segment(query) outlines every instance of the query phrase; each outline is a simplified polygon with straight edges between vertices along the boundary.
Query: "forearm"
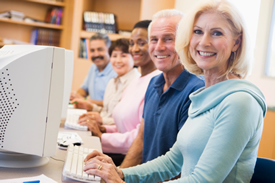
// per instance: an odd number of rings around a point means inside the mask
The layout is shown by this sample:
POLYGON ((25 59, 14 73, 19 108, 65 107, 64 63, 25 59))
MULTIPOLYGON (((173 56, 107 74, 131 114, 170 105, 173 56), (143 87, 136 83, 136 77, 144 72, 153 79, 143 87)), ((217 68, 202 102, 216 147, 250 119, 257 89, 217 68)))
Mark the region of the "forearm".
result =
POLYGON ((144 126, 144 119, 142 119, 140 125, 137 137, 136 138, 133 142, 130 148, 127 153, 125 158, 120 167, 122 168, 126 168, 130 167, 135 166, 142 163, 143 144, 144 126))
POLYGON ((178 148, 174 145, 171 150, 165 156, 161 156, 157 158, 137 166, 124 169, 121 169, 126 182, 158 182, 168 180, 174 177, 180 173, 182 165, 183 159, 181 155, 181 153, 178 148))
POLYGON ((143 145, 143 139, 137 137, 134 141, 127 153, 124 160, 120 166, 122 168, 126 168, 130 167, 135 166, 142 163, 142 159, 143 145))
POLYGON ((87 95, 87 93, 84 89, 80 88, 77 90, 77 93, 81 95, 81 96, 85 98, 87 95))
POLYGON ((103 105, 103 101, 102 100, 98 101, 100 100, 95 100, 89 99, 90 102, 102 107, 103 105))
POLYGON ((110 153, 117 153, 126 154, 131 146, 131 145, 137 136, 137 129, 133 129, 132 131, 123 133, 104 133, 101 138, 101 141, 103 152, 110 153))

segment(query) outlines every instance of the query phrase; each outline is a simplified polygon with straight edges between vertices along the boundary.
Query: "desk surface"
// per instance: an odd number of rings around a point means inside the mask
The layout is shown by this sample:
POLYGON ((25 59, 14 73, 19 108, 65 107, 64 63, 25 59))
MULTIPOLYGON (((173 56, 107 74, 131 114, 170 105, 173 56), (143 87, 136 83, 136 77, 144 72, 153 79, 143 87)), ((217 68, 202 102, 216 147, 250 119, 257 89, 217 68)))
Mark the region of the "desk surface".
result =
MULTIPOLYGON (((68 183, 73 182, 69 180, 65 180, 62 175, 63 165, 64 167, 64 161, 66 157, 67 152, 68 151, 59 149, 57 145, 57 150, 55 156, 50 158, 49 163, 45 165, 40 167, 30 168, 19 169, 7 168, 0 168, 0 180, 7 179, 17 178, 28 177, 37 176, 43 174, 59 183, 60 182, 68 183)), ((102 151, 100 141, 98 137, 93 137, 89 131, 82 131, 70 130, 62 127, 61 125, 60 130, 61 131, 70 131, 77 132, 81 137, 84 143, 83 144, 84 147, 92 148, 97 150, 102 151)))

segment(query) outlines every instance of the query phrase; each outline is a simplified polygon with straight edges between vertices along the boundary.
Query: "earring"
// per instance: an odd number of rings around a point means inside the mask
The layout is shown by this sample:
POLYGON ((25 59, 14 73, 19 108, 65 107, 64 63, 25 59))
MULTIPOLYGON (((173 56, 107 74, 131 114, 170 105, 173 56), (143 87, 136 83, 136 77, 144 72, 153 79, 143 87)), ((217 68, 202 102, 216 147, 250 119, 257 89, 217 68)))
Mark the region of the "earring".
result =
POLYGON ((236 50, 235 52, 231 52, 231 56, 233 53, 233 57, 232 61, 234 61, 236 57, 236 50))

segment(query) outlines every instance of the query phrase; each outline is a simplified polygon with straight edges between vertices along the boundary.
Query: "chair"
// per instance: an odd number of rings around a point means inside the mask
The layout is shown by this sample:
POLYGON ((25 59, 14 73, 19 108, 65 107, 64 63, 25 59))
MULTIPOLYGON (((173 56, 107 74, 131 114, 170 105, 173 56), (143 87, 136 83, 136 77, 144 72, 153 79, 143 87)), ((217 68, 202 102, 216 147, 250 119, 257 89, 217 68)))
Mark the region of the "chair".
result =
POLYGON ((275 183, 275 160, 264 158, 262 158, 258 157, 257 160, 252 178, 250 183, 275 183))

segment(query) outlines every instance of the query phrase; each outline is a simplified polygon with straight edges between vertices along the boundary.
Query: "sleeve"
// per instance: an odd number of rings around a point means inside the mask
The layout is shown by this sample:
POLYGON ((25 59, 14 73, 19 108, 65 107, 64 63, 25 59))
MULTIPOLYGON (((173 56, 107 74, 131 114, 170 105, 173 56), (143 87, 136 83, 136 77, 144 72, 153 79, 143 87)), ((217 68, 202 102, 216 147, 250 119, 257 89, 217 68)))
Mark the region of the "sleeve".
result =
MULTIPOLYGON (((146 102, 148 99, 149 95, 149 91, 150 89, 149 88, 153 87, 151 86, 153 83, 154 78, 152 78, 149 83, 149 84, 145 93, 144 102, 144 106, 143 110, 145 110, 146 106, 146 102)), ((143 114, 144 114, 142 110, 142 118, 144 119, 144 115, 143 114)))
POLYGON ((102 119, 102 123, 105 125, 115 125, 114 119, 111 117, 103 117, 102 119))
POLYGON ((184 101, 182 108, 181 117, 181 118, 177 120, 179 121, 178 126, 178 131, 180 130, 186 121, 188 117, 188 110, 191 102, 188 96, 185 103, 184 101))
POLYGON ((88 74, 85 78, 83 84, 82 82, 81 88, 84 89, 88 94, 88 89, 91 78, 92 76, 94 66, 95 67, 93 63, 92 66, 90 68, 88 72, 88 74))
POLYGON ((100 113, 103 107, 96 105, 98 104, 91 103, 91 104, 93 107, 92 111, 95 112, 96 112, 100 113))
MULTIPOLYGON (((128 151, 132 143, 136 137, 137 136, 140 124, 138 124, 135 129, 125 133, 103 133, 101 137, 102 148, 103 152, 111 153, 115 153, 126 154, 128 151)), ((114 126, 112 125, 107 125, 110 126, 114 126)))
POLYGON ((177 146, 176 142, 173 147, 166 154, 148 162, 138 166, 124 169, 121 169, 123 173, 125 178, 125 182, 158 182, 171 179, 172 178, 176 176, 180 173, 183 162, 183 158, 180 151, 177 146))
MULTIPOLYGON (((103 133, 101 137, 101 140, 103 152, 114 153, 126 154, 137 135, 139 130, 140 124, 138 123, 134 129, 130 131, 123 133, 108 133, 112 131, 110 129, 115 127, 111 127, 116 125, 105 125, 108 127, 108 131, 106 127, 106 132, 109 132, 107 133, 103 133)), ((143 99, 139 105, 138 113, 139 115, 139 122, 141 121, 142 120, 142 116, 144 104, 144 97, 143 99)))
POLYGON ((88 82, 89 78, 88 80, 88 74, 85 79, 84 80, 84 81, 81 86, 81 88, 85 90, 87 93, 88 91, 88 82))
MULTIPOLYGON (((114 125, 104 125, 104 126, 106 129, 106 133, 117 133, 118 131, 116 126, 114 125)), ((105 133, 104 134, 105 136, 105 133)))
MULTIPOLYGON (((263 111, 255 99, 250 95, 248 95, 243 92, 237 92, 224 99, 221 104, 216 109, 215 113, 213 114, 215 121, 213 121, 214 129, 198 161, 193 170, 190 174, 169 182, 177 183, 184 182, 196 183, 199 182, 223 182, 235 165, 239 160, 241 155, 242 155, 241 159, 251 159, 251 154, 256 157, 259 141, 261 136, 263 121, 263 111)), ((125 176, 126 182, 132 182, 132 180, 142 180, 145 182, 151 182, 151 180, 167 180, 168 177, 162 176, 166 173, 168 174, 174 168, 178 171, 177 166, 173 167, 168 163, 167 158, 174 163, 173 159, 178 161, 182 155, 173 147, 171 151, 166 154, 169 158, 162 157, 147 163, 144 166, 140 167, 139 166, 123 170, 125 176), (164 168, 166 162, 172 169, 164 168), (158 165, 159 161, 164 163, 158 165), (162 169, 158 167, 162 165, 162 169), (156 177, 159 179, 152 179, 156 177)), ((253 166, 253 162, 252 165, 241 165, 237 168, 244 166, 243 169, 248 166, 253 166)), ((176 161, 174 165, 179 165, 176 161)), ((177 141, 176 144, 181 142, 177 141)))

